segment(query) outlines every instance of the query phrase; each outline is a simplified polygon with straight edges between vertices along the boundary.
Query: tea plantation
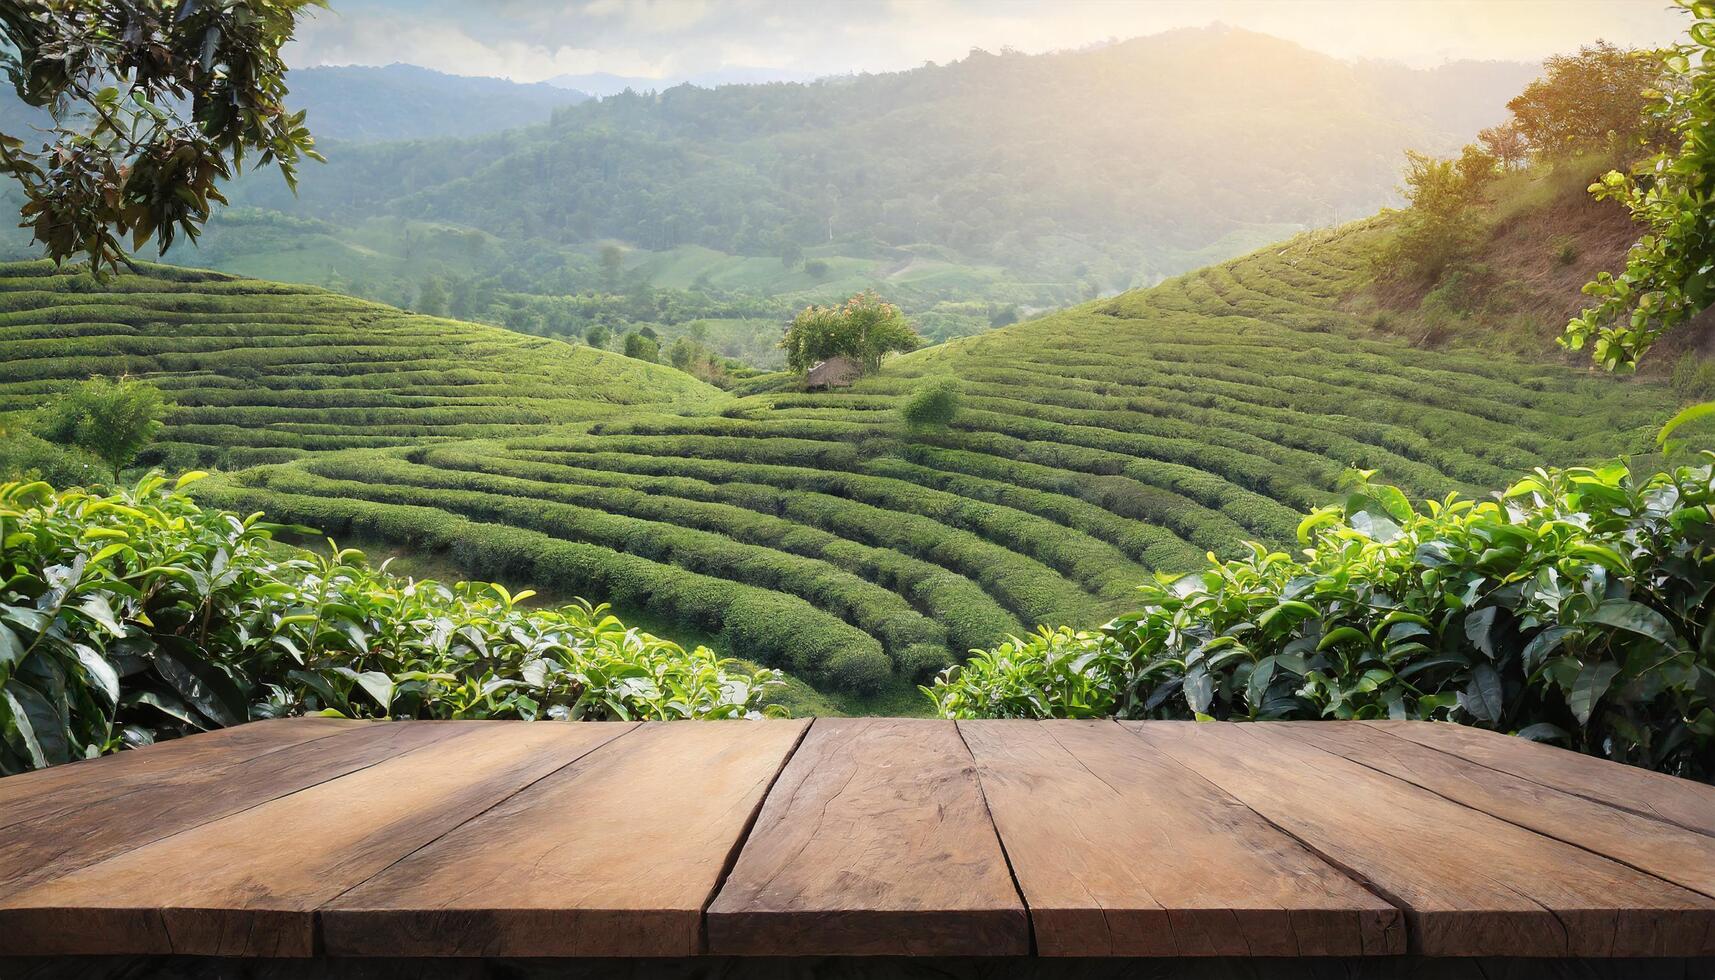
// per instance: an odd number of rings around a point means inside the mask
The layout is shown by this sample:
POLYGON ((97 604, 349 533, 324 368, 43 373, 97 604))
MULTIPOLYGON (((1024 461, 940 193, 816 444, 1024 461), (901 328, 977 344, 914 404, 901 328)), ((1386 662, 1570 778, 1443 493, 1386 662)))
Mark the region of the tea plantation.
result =
POLYGON ((155 265, 102 283, 82 274, 56 275, 50 262, 0 264, 0 414, 31 408, 68 381, 97 374, 147 377, 178 405, 166 434, 143 461, 176 469, 214 465, 229 468, 287 460, 312 451, 512 434, 650 405, 676 409, 698 407, 721 393, 682 373, 611 354, 489 327, 420 316, 317 289, 155 265))
POLYGON ((883 373, 843 392, 722 394, 662 368, 478 327, 418 317, 308 289, 213 277, 126 279, 110 287, 14 266, 2 280, 0 404, 17 409, 75 375, 125 370, 155 378, 180 404, 167 433, 170 460, 212 459, 230 471, 201 493, 218 504, 451 557, 472 574, 547 588, 646 613, 655 631, 718 639, 728 652, 791 671, 850 709, 921 710, 909 686, 968 650, 1047 622, 1095 623, 1135 603, 1134 589, 1155 571, 1199 568, 1207 551, 1229 555, 1242 538, 1289 544, 1303 511, 1329 501, 1352 466, 1420 495, 1485 494, 1538 464, 1570 464, 1644 448, 1676 402, 1664 385, 1598 376, 1560 364, 1413 348, 1377 337, 1348 307, 1384 225, 1373 221, 1310 235, 1167 283, 888 361, 883 373), (898 410, 918 388, 937 377, 957 383, 961 406, 946 428, 908 430, 898 410))

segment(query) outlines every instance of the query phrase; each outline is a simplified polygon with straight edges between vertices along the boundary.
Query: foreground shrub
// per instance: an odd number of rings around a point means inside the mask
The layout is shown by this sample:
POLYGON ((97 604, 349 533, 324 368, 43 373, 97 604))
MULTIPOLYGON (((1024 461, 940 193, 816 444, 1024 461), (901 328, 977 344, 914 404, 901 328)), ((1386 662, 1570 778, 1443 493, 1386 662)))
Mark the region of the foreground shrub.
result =
POLYGON ((107 481, 102 461, 77 447, 54 443, 25 432, 0 433, 0 481, 47 481, 60 486, 87 486, 107 481))
POLYGON ((0 485, 0 775, 259 718, 308 713, 380 718, 660 719, 749 717, 760 713, 762 693, 776 681, 772 671, 740 672, 702 647, 692 651, 626 627, 602 608, 579 603, 552 610, 527 610, 500 585, 411 581, 368 566, 355 550, 315 557, 274 543, 272 526, 228 512, 202 509, 180 491, 151 476, 131 490, 108 495, 55 490, 43 483, 0 485))
POLYGON ((1396 488, 1360 483, 1345 502, 1310 513, 1299 529, 1302 559, 1252 544, 1250 556, 1142 587, 1142 607, 1093 632, 1049 631, 997 647, 945 672, 925 691, 947 717, 1085 717, 1257 719, 1402 718, 1447 720, 1503 731, 1685 776, 1715 778, 1715 625, 1709 612, 1715 577, 1715 481, 1707 464, 1643 476, 1616 462, 1603 467, 1537 472, 1489 501, 1429 500, 1415 510, 1396 488))
POLYGON ((918 388, 901 408, 901 415, 910 431, 921 432, 944 429, 954 420, 960 406, 961 392, 958 383, 951 379, 944 378, 930 381, 918 388))

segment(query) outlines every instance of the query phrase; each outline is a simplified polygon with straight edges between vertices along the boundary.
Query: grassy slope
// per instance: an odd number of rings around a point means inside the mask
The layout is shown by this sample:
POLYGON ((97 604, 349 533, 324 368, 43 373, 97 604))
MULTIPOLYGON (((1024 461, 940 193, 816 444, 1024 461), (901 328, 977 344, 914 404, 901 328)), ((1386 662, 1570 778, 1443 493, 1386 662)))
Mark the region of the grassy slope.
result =
MULTIPOLYGON (((466 571, 613 602, 665 633, 712 639, 730 653, 783 666, 813 681, 844 711, 914 708, 909 679, 960 651, 1043 622, 1096 622, 1127 605, 1134 584, 1157 569, 1184 569, 1247 538, 1286 544, 1302 509, 1328 500, 1349 465, 1370 468, 1417 493, 1484 492, 1536 464, 1573 462, 1646 447, 1653 427, 1675 407, 1666 387, 1496 354, 1422 350, 1376 334, 1368 317, 1346 309, 1367 284, 1367 255, 1387 229, 1375 220, 1303 237, 1176 280, 888 362, 887 372, 850 391, 819 395, 776 393, 717 401, 687 387, 651 405, 615 411, 624 384, 610 386, 612 400, 583 401, 583 422, 550 426, 553 383, 540 377, 538 341, 496 372, 473 345, 459 367, 483 396, 455 420, 430 403, 467 389, 388 364, 387 447, 316 453, 235 474, 213 490, 221 501, 319 525, 334 533, 439 553, 466 571), (928 376, 957 378, 966 397, 950 431, 911 437, 898 422, 898 404, 928 376)), ((210 424, 220 410, 193 408, 176 420, 170 439, 221 445, 236 434, 210 424)), ((327 420, 239 431, 249 441, 300 444, 327 420)), ((231 371, 219 387, 188 373, 163 377, 178 389, 263 396, 231 371)), ((430 332, 469 329, 353 303, 355 310, 430 332)), ((152 368, 174 373, 219 366, 157 357, 152 368)), ((0 375, 0 395, 17 402, 26 391, 0 375)), ((325 404, 368 395, 341 383, 325 404)), ((60 373, 96 368, 86 354, 60 373)))
MULTIPOLYGON (((1555 352, 1554 342, 1569 320, 1590 302, 1580 288, 1602 272, 1618 272, 1641 231, 1619 204, 1593 200, 1586 187, 1615 164, 1599 155, 1529 168, 1500 178, 1485 190, 1485 202, 1474 212, 1475 242, 1468 255, 1431 281, 1409 279, 1368 285, 1352 292, 1341 304, 1369 324, 1374 332, 1426 348, 1477 349, 1560 359, 1572 366, 1588 365, 1588 352, 1555 352)), ((1710 311, 1688 329, 1671 334, 1643 365, 1646 374, 1665 375, 1679 355, 1701 343, 1700 354, 1709 355, 1709 326, 1715 325, 1715 311, 1710 311)))
POLYGON ((164 438, 147 461, 234 467, 298 457, 308 452, 364 446, 418 445, 440 440, 525 433, 647 406, 677 410, 710 408, 727 396, 674 369, 495 328, 425 317, 315 289, 158 266, 100 283, 81 275, 55 275, 49 263, 0 264, 0 413, 29 408, 67 382, 93 373, 138 375, 156 382, 177 403, 164 438))

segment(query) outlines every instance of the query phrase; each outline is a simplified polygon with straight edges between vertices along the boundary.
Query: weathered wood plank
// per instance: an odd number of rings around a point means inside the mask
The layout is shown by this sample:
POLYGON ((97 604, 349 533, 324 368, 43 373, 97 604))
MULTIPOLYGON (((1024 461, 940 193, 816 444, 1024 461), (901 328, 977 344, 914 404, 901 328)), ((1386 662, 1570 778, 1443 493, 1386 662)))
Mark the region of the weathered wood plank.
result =
POLYGON ((229 765, 364 726, 360 721, 326 718, 296 718, 253 722, 87 760, 11 776, 0 781, 0 831, 17 824, 55 814, 73 812, 142 787, 155 787, 185 778, 199 778, 209 767, 229 765))
POLYGON ((1303 741, 1492 816, 1597 853, 1664 880, 1715 899, 1715 839, 1673 824, 1649 819, 1503 772, 1489 769, 1371 726, 1309 722, 1258 723, 1264 734, 1303 741))
POLYGON ((975 777, 971 756, 952 721, 871 718, 817 720, 772 789, 733 869, 707 914, 709 952, 716 954, 797 955, 1023 955, 1029 953, 1029 925, 975 777))
POLYGON ((1330 861, 1354 873, 1407 913, 1413 951, 1436 955, 1700 956, 1715 953, 1715 901, 1583 849, 1529 831, 1290 738, 1270 737, 1254 725, 1132 721, 1124 724, 1147 744, 1197 772, 1330 861))
POLYGON ((808 725, 802 721, 651 723, 530 788, 328 904, 321 913, 326 951, 333 955, 480 956, 658 956, 695 954, 703 949, 701 916, 763 799, 808 725))
POLYGON ((960 721, 959 726, 977 762, 980 779, 1034 924, 1038 951, 1051 956, 1360 955, 1404 952, 1405 935, 1399 911, 1274 828, 1205 779, 1157 753, 1113 722, 960 721))
MULTIPOLYGON (((231 751, 184 754, 193 765, 165 770, 150 766, 152 782, 132 786, 127 792, 67 811, 58 811, 9 827, 0 837, 0 894, 12 893, 168 837, 363 768, 453 735, 459 728, 444 724, 351 722, 331 735, 257 754, 255 744, 210 738, 231 751)), ((63 788, 64 795, 75 798, 93 795, 89 784, 79 783, 63 788)), ((97 784, 107 782, 107 776, 91 770, 97 784)), ((180 740, 189 743, 208 736, 180 740)))
POLYGON ((446 727, 452 734, 358 770, 185 831, 0 898, 0 954, 185 954, 307 957, 314 952, 314 909, 507 797, 634 727, 628 724, 520 724, 501 722, 406 722, 387 726, 446 727))
POLYGON ((1447 723, 1381 721, 1365 724, 1494 770, 1715 837, 1715 786, 1686 780, 1494 732, 1447 723))

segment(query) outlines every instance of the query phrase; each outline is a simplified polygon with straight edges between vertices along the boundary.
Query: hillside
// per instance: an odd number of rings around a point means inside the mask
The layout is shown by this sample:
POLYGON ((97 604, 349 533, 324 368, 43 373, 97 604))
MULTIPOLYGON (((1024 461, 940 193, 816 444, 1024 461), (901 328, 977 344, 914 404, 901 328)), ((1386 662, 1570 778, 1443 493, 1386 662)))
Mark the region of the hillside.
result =
POLYGON ((0 414, 29 409, 67 382, 94 374, 146 376, 176 401, 169 428, 143 462, 178 469, 205 466, 235 468, 337 448, 418 445, 456 438, 516 435, 644 407, 687 410, 709 403, 720 392, 669 368, 486 326, 423 317, 315 289, 158 266, 100 283, 85 275, 56 274, 50 262, 0 264, 0 414))
POLYGON ((365 295, 405 303, 428 275, 491 279, 508 292, 550 294, 615 287, 594 260, 603 243, 628 249, 627 278, 657 286, 823 300, 851 287, 911 288, 910 312, 922 313, 941 300, 976 300, 1042 310, 1145 284, 1391 203, 1405 147, 1449 152, 1504 115, 1504 104, 1538 69, 1524 64, 1456 63, 1433 70, 1341 61, 1265 35, 1211 27, 1171 32, 1091 49, 1039 55, 973 53, 963 60, 896 73, 617 95, 560 110, 548 124, 478 138, 332 147, 329 164, 306 176, 298 197, 264 176, 240 182, 232 197, 239 205, 322 223, 259 248, 246 246, 247 229, 211 228, 206 255, 187 250, 174 261, 365 291, 365 295), (947 273, 948 287, 897 275, 920 257, 947 273), (471 247, 450 256, 431 242, 468 234, 471 247), (690 261, 699 271, 687 280, 672 273, 690 261))
POLYGON ((730 253, 777 255, 783 242, 933 243, 1020 269, 1069 271, 1077 263, 1115 263, 1125 278, 1249 229, 1327 222, 1334 211, 1365 214, 1392 197, 1403 148, 1452 149, 1477 125, 1495 121, 1534 69, 1520 64, 1500 76, 1465 65, 1424 72, 1343 62, 1264 35, 1213 28, 1171 32, 1092 50, 1033 56, 977 53, 946 66, 812 83, 675 88, 656 94, 621 94, 559 112, 549 127, 439 147, 380 147, 351 152, 305 183, 300 203, 265 181, 246 188, 246 202, 323 218, 355 206, 359 215, 432 216, 501 235, 571 242, 615 238, 654 251, 691 243, 730 253), (898 140, 902 132, 934 133, 933 139, 898 140))
MULTIPOLYGON (((1371 284, 1352 293, 1343 307, 1364 317, 1378 334, 1395 337, 1419 346, 1487 349, 1527 355, 1549 351, 1569 320, 1589 303, 1581 287, 1603 273, 1617 273, 1641 231, 1622 206, 1594 199, 1586 188, 1603 173, 1615 167, 1614 161, 1601 154, 1589 157, 1542 163, 1499 177, 1485 191, 1472 219, 1475 232, 1469 251, 1431 281, 1407 279, 1371 284)), ((1694 319, 1690 327, 1671 336, 1642 367, 1647 374, 1665 375, 1682 366, 1687 352, 1706 357, 1715 350, 1715 309, 1694 319)), ((1704 368, 1702 385, 1678 384, 1684 395, 1715 397, 1715 369, 1704 368)), ((1568 351, 1567 363, 1583 365, 1584 355, 1568 351)))
POLYGON ((1668 387, 1500 353, 1426 350, 1376 332, 1370 315, 1349 309, 1370 285, 1370 254, 1391 233, 1385 217, 1316 233, 1162 284, 889 361, 885 373, 843 393, 725 395, 663 368, 501 331, 405 314, 309 289, 198 275, 124 280, 108 288, 32 266, 9 270, 1 404, 18 408, 88 370, 127 370, 157 379, 179 400, 164 448, 171 462, 275 463, 232 473, 207 492, 216 502, 314 525, 343 540, 378 541, 485 576, 608 601, 655 629, 789 669, 851 710, 915 708, 908 683, 965 651, 1042 622, 1097 622, 1121 608, 1151 571, 1191 568, 1207 550, 1230 554, 1242 538, 1289 544, 1301 510, 1331 499, 1348 467, 1367 467, 1416 494, 1485 493, 1539 464, 1583 461, 1649 447, 1651 433, 1680 401, 1668 387), (908 434, 897 408, 927 378, 956 379, 964 405, 947 431, 908 434))

